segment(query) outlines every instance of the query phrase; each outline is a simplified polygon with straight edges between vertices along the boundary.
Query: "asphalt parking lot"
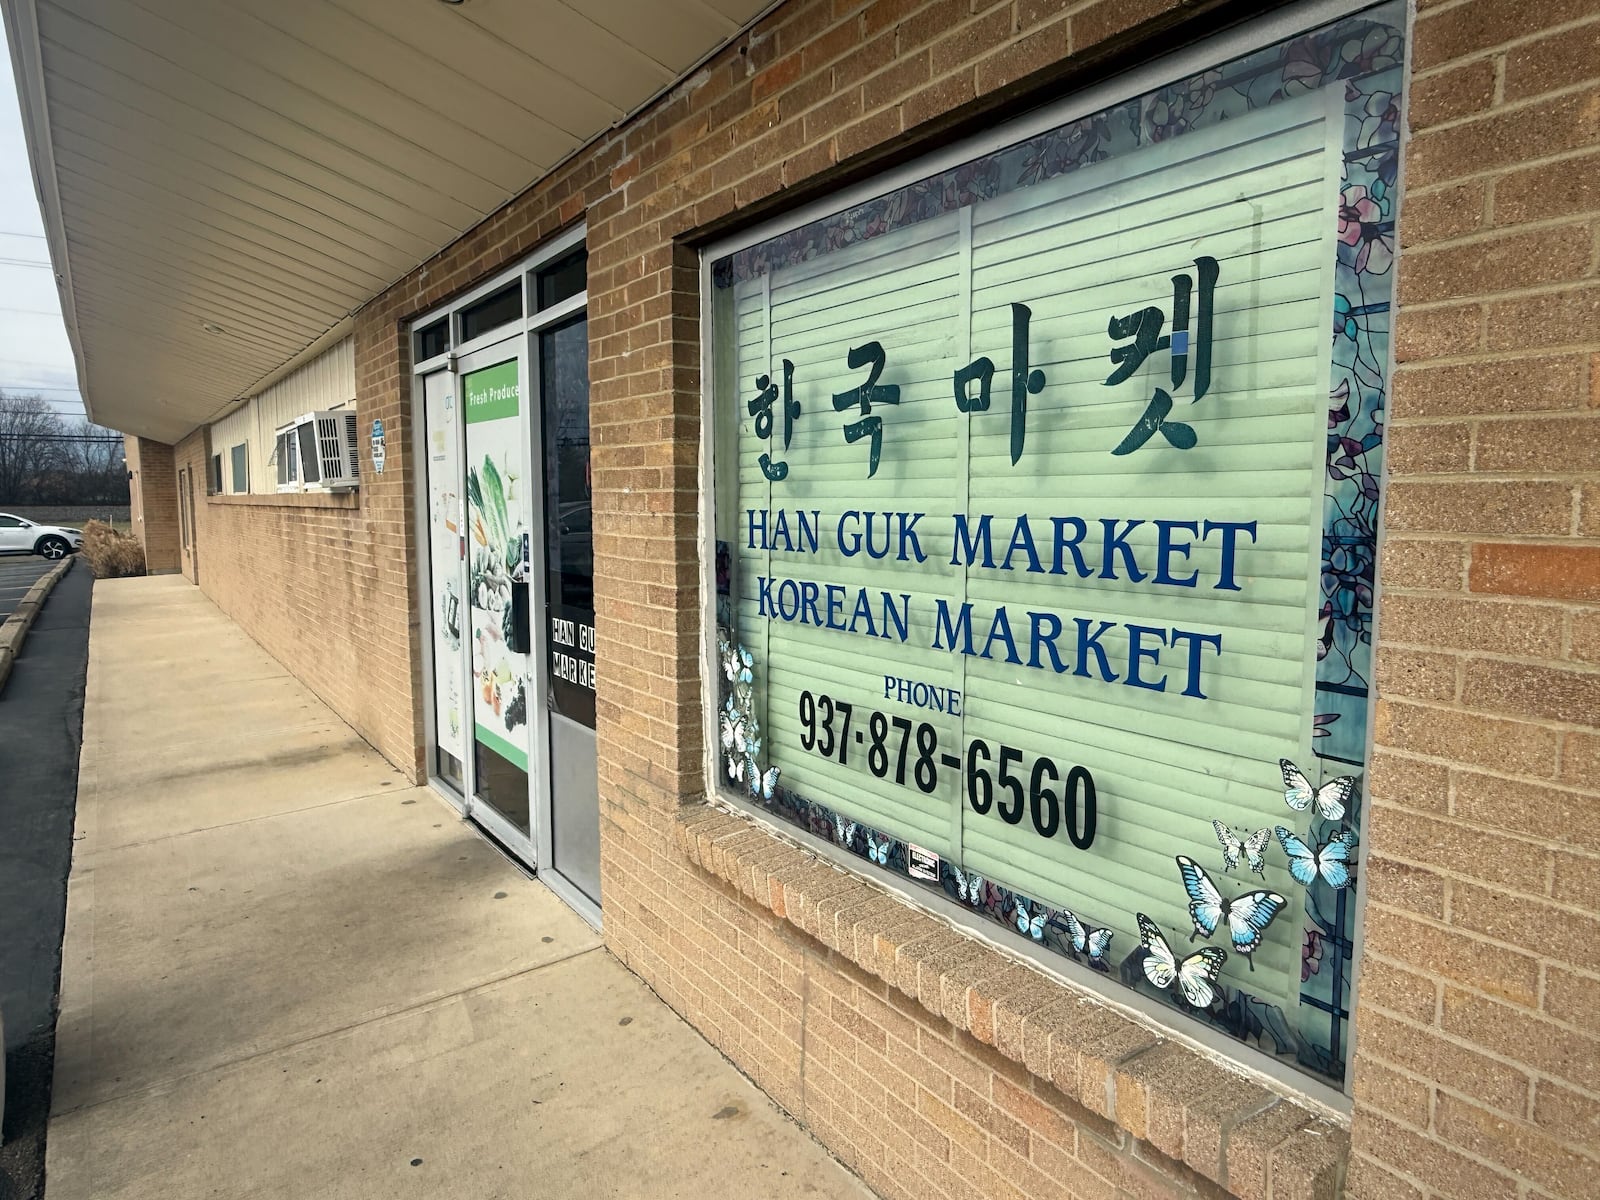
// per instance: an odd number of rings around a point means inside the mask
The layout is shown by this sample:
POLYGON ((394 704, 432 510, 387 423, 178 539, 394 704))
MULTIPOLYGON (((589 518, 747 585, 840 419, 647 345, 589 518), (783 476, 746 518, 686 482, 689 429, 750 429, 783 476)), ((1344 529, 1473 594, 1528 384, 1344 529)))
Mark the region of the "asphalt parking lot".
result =
POLYGON ((55 564, 39 555, 0 555, 0 622, 10 616, 34 582, 46 573, 55 564))
MULTIPOLYGON (((93 578, 86 564, 75 564, 52 590, 21 648, 11 674, 0 693, 0 1009, 3 1013, 6 1057, 4 1123, 0 1135, 0 1200, 37 1200, 42 1196, 46 1129, 49 1116, 67 873, 70 867, 93 578)), ((8 588, 41 575, 51 564, 40 558, 0 559, 0 581, 8 588)))

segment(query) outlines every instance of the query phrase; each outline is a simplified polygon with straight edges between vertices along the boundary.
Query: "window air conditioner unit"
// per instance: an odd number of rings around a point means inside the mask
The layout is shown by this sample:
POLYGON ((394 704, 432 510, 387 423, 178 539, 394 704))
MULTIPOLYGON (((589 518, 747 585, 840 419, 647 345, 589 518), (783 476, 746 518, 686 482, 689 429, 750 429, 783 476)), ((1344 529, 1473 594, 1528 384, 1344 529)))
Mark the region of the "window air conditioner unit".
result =
POLYGON ((319 491, 356 488, 359 484, 359 449, 356 413, 350 410, 327 410, 307 413, 277 431, 273 457, 277 465, 277 492, 319 491))

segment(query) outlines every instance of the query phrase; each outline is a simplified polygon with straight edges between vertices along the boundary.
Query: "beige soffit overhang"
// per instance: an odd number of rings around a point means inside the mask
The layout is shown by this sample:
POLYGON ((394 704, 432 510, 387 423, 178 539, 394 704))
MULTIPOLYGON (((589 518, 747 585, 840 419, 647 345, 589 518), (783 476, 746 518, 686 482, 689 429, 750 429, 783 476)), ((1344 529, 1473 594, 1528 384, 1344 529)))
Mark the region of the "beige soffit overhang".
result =
POLYGON ((115 429, 174 442, 341 329, 350 313, 551 170, 560 161, 676 83, 773 5, 771 0, 227 0, 1 0, 31 157, 81 389, 92 418, 115 429))

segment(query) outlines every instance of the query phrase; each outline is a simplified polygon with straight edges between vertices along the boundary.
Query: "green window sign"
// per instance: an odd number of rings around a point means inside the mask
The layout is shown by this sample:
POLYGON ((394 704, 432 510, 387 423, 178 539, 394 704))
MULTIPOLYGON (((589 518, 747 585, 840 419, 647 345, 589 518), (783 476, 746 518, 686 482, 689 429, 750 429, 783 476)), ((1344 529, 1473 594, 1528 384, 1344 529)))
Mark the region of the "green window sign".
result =
POLYGON ((722 678, 716 738, 722 784, 880 867, 917 881, 1033 942, 1335 1083, 1344 1077, 1370 674, 1370 638, 1390 314, 1403 10, 1388 4, 1062 125, 1025 131, 969 160, 760 242, 713 255, 711 306, 718 646, 722 678))
POLYGON ((476 423, 517 416, 519 410, 520 390, 517 360, 507 362, 473 372, 463 377, 466 423, 476 423))

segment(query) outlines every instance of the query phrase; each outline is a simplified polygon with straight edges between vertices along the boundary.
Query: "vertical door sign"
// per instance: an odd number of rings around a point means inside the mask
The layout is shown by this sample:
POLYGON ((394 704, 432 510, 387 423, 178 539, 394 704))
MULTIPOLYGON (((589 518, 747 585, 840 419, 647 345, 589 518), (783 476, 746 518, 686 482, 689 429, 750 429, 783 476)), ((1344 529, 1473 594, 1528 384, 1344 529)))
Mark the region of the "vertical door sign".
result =
POLYGON ((372 423, 371 436, 371 456, 375 473, 382 475, 384 470, 386 455, 385 431, 382 419, 374 419, 372 423))
POLYGON ((585 706, 582 700, 573 695, 570 690, 575 688, 588 695, 588 705, 592 706, 594 687, 594 656, 595 638, 593 624, 563 616, 553 611, 550 617, 551 667, 552 682, 559 697, 565 691, 567 696, 563 709, 570 707, 581 711, 585 706))

